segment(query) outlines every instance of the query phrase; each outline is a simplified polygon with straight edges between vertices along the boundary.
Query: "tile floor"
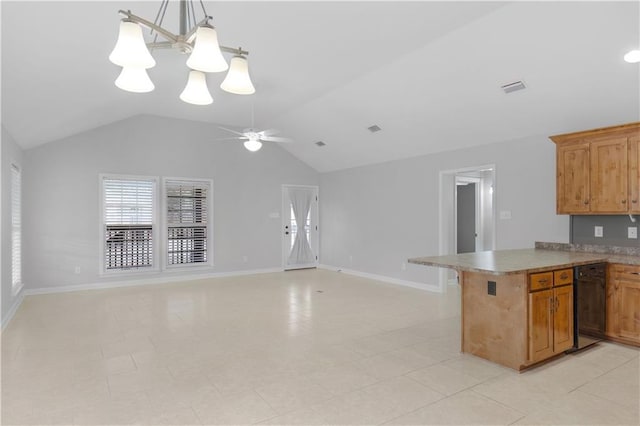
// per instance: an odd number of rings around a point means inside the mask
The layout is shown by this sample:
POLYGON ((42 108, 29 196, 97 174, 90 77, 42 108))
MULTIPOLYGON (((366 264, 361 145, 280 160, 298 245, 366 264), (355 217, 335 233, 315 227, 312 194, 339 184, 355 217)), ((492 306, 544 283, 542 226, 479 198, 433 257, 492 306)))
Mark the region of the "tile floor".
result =
POLYGON ((605 343, 577 355, 568 356, 521 374, 459 352, 459 294, 455 288, 444 296, 323 270, 298 271, 168 284, 27 297, 2 337, 2 424, 408 424, 639 424, 639 349, 605 343))

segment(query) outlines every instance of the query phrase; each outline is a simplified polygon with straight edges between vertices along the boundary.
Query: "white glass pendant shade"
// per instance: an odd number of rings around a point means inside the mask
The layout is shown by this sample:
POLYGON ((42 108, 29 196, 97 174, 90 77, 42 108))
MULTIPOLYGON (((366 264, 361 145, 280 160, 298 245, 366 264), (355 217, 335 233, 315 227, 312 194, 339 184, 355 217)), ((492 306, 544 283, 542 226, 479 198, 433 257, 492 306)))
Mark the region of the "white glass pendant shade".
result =
POLYGON ((114 84, 119 88, 126 91, 137 93, 144 93, 153 91, 155 87, 144 68, 128 67, 124 67, 114 84))
POLYGON ((156 62, 150 53, 145 43, 140 25, 134 22, 122 20, 120 24, 120 29, 118 39, 116 44, 108 59, 115 64, 124 67, 133 67, 146 69, 155 66, 156 62))
POLYGON ((640 61, 640 50, 631 50, 631 51, 624 55, 624 60, 629 63, 639 63, 640 61))
POLYGON ((212 103, 213 99, 209 92, 206 81, 206 77, 203 72, 191 70, 189 74, 189 78, 186 86, 180 96, 180 99, 187 103, 198 105, 208 105, 212 103))
POLYGON ((189 68, 204 72, 219 72, 227 70, 229 67, 221 52, 218 41, 216 30, 212 26, 201 26, 197 29, 194 48, 186 63, 189 68))
POLYGON ((252 139, 248 140, 244 142, 244 147, 248 150, 252 152, 258 151, 262 147, 262 143, 258 140, 252 139))
POLYGON ((255 89, 251 81, 248 70, 248 63, 246 58, 240 55, 236 55, 231 60, 229 70, 225 79, 220 86, 224 91, 235 94, 246 95, 255 93, 255 89))

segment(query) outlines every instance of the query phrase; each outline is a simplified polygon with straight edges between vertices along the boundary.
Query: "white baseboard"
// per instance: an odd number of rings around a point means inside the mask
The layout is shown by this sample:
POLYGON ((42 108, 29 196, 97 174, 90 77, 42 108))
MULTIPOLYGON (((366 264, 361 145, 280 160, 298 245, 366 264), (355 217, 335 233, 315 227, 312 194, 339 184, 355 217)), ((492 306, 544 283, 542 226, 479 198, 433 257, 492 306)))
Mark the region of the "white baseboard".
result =
POLYGON ((10 322, 19 308, 22 303, 24 299, 25 293, 23 289, 18 295, 13 304, 9 310, 4 316, 1 321, 1 330, 4 330, 10 322))
POLYGON ((399 279, 391 277, 373 274, 344 268, 321 264, 317 266, 320 268, 343 273, 360 277, 384 282, 392 284, 404 286, 432 292, 440 293, 441 291, 439 285, 429 284, 399 279))
POLYGON ((64 286, 27 289, 22 292, 26 295, 33 295, 59 293, 88 290, 104 289, 148 285, 163 284, 182 281, 191 281, 204 279, 229 277, 267 273, 282 272, 283 268, 268 268, 262 269, 200 274, 172 276, 170 277, 159 277, 144 279, 131 279, 123 281, 114 281, 64 286))

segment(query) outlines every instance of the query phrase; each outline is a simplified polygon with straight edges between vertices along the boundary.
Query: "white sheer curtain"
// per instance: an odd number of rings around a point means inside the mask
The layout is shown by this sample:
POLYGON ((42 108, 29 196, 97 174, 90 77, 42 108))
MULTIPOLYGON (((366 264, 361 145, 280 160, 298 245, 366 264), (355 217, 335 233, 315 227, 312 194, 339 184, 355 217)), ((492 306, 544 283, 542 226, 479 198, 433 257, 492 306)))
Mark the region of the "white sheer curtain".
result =
POLYGON ((313 192, 305 189, 288 188, 290 198, 295 220, 297 226, 297 230, 293 247, 292 247, 288 261, 289 264, 309 264, 315 261, 313 252, 309 243, 305 227, 313 196, 313 192))

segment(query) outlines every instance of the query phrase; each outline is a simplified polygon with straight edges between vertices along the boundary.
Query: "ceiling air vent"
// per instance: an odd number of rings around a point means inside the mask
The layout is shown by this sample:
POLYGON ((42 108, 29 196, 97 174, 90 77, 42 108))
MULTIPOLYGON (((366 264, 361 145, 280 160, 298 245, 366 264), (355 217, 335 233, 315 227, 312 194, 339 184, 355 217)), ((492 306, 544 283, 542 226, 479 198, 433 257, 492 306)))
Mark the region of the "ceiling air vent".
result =
POLYGON ((327 146, 325 145, 327 144, 322 141, 318 141, 314 143, 316 144, 314 145, 317 145, 319 147, 327 146))
POLYGON ((505 94, 508 94, 515 91, 524 90, 526 87, 523 81, 517 81, 501 86, 501 87, 505 94))
POLYGON ((367 128, 371 133, 374 133, 379 131, 382 129, 377 125, 373 125, 367 128))

